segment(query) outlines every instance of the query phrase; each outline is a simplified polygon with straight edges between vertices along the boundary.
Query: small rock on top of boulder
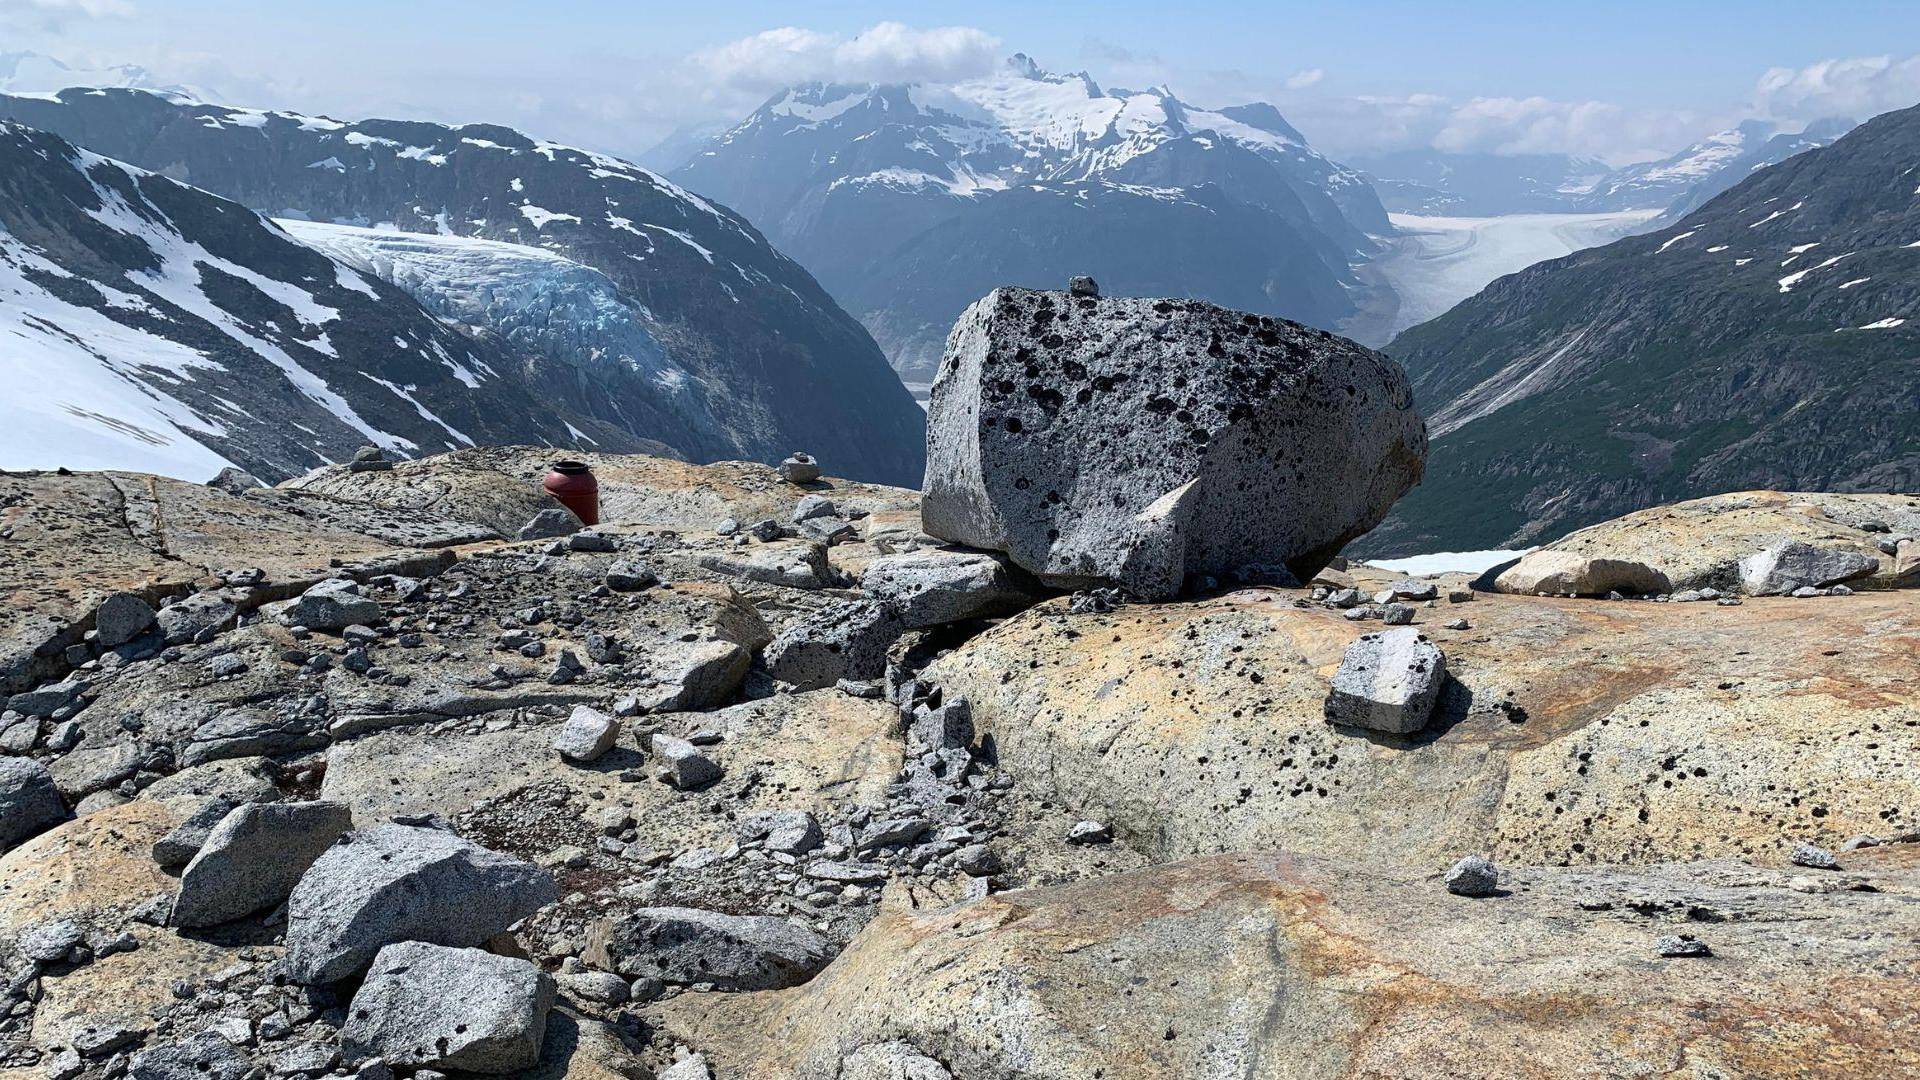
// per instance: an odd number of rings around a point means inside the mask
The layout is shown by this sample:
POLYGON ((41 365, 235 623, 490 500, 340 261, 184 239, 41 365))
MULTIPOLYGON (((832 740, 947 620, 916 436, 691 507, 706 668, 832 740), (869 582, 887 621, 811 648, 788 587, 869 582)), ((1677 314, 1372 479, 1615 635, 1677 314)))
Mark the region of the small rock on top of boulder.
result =
POLYGON ((1014 563, 1061 589, 1113 582, 1149 599, 1176 595, 1189 574, 1222 574, 1252 563, 1280 563, 1306 581, 1349 541, 1371 528, 1422 474, 1427 439, 1405 373, 1391 360, 1345 339, 1280 319, 1232 311, 1194 300, 1089 297, 1002 287, 974 304, 958 319, 931 395, 923 518, 927 533, 972 547, 1006 552, 1014 563))

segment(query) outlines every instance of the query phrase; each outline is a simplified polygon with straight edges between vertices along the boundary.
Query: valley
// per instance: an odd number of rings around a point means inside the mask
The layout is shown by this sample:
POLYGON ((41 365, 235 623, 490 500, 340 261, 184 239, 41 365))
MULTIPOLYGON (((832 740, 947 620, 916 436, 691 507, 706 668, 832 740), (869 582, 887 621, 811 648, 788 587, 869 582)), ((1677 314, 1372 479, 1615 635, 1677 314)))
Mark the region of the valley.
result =
POLYGON ((1452 217, 1395 213, 1388 216, 1397 233, 1380 239, 1384 250, 1357 270, 1366 287, 1360 310, 1337 327, 1342 334, 1373 347, 1384 346, 1403 330, 1435 318, 1497 279, 1538 263, 1611 241, 1640 230, 1660 212, 1656 210, 1633 210, 1602 213, 1537 213, 1476 217, 1452 217))

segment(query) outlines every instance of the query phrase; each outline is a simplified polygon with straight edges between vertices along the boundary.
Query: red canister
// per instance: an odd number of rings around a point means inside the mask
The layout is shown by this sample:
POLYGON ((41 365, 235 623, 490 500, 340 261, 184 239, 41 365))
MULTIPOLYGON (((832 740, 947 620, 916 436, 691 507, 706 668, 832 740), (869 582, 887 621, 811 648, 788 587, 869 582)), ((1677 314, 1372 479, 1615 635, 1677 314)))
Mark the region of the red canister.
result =
POLYGON ((598 525, 599 520, 599 506, 598 485, 589 465, 579 460, 563 459, 553 463, 543 480, 543 489, 568 509, 586 526, 598 525))

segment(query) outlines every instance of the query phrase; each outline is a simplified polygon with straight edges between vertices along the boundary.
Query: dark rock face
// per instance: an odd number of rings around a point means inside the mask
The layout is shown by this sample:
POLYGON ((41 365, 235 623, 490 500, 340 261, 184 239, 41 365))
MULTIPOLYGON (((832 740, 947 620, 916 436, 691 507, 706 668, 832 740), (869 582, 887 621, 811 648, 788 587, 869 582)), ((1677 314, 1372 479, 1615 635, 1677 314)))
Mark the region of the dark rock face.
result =
POLYGON ((1373 190, 1358 174, 1320 155, 1268 104, 1204 110, 1166 92, 1103 88, 1084 75, 1049 74, 1021 56, 1003 70, 947 92, 902 85, 807 84, 784 91, 685 161, 674 178, 740 208, 805 265, 874 335, 905 379, 931 379, 952 320, 972 301, 999 284, 1047 287, 1090 272, 1111 292, 1139 295, 1193 295, 1224 305, 1331 326, 1353 312, 1351 264, 1375 251, 1374 236, 1392 231, 1373 190))
POLYGON ((1436 437, 1427 479, 1360 548, 1368 555, 1526 546, 1644 507, 1730 491, 1910 491, 1920 486, 1920 397, 1916 397, 1915 333, 1920 330, 1920 282, 1913 273, 1920 209, 1909 170, 1920 151, 1920 107, 1879 116, 1832 144, 1761 170, 1669 228, 1531 267, 1501 280, 1438 319, 1404 333, 1386 350, 1406 367, 1436 437))
MULTIPOLYGON (((10 423, 37 432, 33 399, 46 392, 67 404, 44 412, 68 418, 44 432, 50 446, 15 464, 169 467, 193 480, 212 476, 223 459, 275 481, 348 456, 371 439, 398 453, 417 454, 514 439, 564 443, 573 439, 567 420, 516 371, 508 353, 439 322, 398 289, 367 278, 307 247, 243 207, 181 183, 101 158, 48 133, 0 121, 0 278, 9 282, 10 327, 26 357, 59 357, 57 373, 28 368, 14 385, 22 396, 0 407, 10 423), (133 403, 101 400, 123 385, 133 403), (119 456, 95 448, 98 442, 121 443, 119 456), (43 390, 42 377, 64 385, 43 390)), ((610 446, 640 449, 641 439, 582 415, 573 426, 610 446)))
POLYGON ((589 930, 588 955, 591 961, 630 977, 654 977, 673 984, 711 983, 718 990, 758 990, 782 988, 804 982, 830 960, 828 944, 811 930, 786 920, 765 916, 738 916, 688 908, 643 908, 602 921, 589 930))
POLYGON ((1323 567, 1345 543, 1369 529, 1420 475, 1427 439, 1404 374, 1384 357, 1333 335, 1268 317, 1230 311, 1197 301, 1072 297, 1064 293, 999 288, 967 310, 956 327, 931 400, 923 527, 931 534, 973 547, 1006 551, 1013 562, 1056 588, 1115 582, 1144 597, 1174 596, 1189 574, 1220 574, 1255 564, 1281 564, 1303 581, 1323 567))
MULTIPOLYGON (((702 399, 680 412, 711 415, 719 427, 698 431, 673 414, 672 397, 633 371, 611 366, 528 372, 580 428, 601 439, 582 419, 595 418, 630 437, 662 438, 662 424, 689 458, 776 460, 795 446, 808 446, 839 476, 909 483, 921 470, 921 415, 858 323, 838 308, 806 271, 776 250, 743 218, 634 165, 488 125, 450 126, 380 119, 348 124, 323 118, 228 109, 138 91, 73 91, 56 100, 0 96, 0 115, 63 135, 100 153, 158 171, 266 213, 356 224, 387 222, 414 233, 448 233, 545 249, 605 275, 624 301, 652 315, 648 332, 689 375, 702 399)), ((478 442, 517 441, 475 432, 478 442)))

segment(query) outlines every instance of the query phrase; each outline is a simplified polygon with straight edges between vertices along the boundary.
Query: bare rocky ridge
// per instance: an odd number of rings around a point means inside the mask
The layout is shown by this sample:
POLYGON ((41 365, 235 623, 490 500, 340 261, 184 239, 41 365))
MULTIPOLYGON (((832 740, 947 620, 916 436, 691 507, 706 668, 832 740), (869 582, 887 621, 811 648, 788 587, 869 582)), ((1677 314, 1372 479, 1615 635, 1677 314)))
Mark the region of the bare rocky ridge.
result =
POLYGON ((549 451, 495 446, 407 462, 336 465, 274 489, 206 487, 123 473, 0 475, 6 692, 0 737, 0 1079, 517 1076, 581 1080, 931 1080, 1638 1075, 1877 1078, 1920 1074, 1909 1029, 1920 962, 1920 593, 1865 552, 1907 543, 1901 498, 1752 492, 1599 527, 1563 556, 1617 556, 1684 580, 1690 567, 1856 566, 1863 588, 1616 600, 1485 591, 1456 574, 1417 580, 1315 555, 1301 585, 1191 578, 1181 599, 1147 600, 1098 572, 1064 596, 1004 558, 929 536, 917 493, 825 477, 798 455, 787 467, 596 455, 603 519, 588 529, 538 491, 549 451))

